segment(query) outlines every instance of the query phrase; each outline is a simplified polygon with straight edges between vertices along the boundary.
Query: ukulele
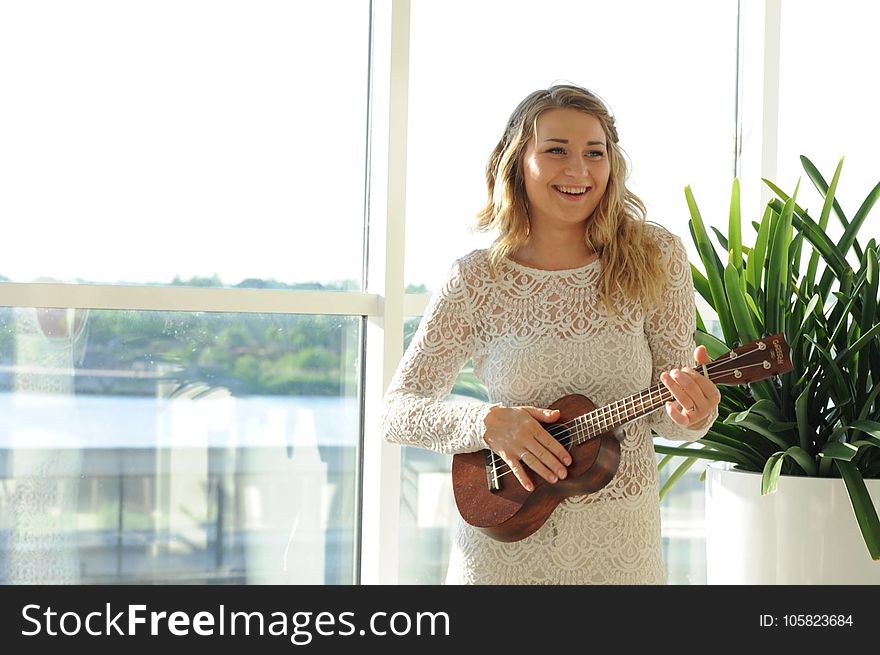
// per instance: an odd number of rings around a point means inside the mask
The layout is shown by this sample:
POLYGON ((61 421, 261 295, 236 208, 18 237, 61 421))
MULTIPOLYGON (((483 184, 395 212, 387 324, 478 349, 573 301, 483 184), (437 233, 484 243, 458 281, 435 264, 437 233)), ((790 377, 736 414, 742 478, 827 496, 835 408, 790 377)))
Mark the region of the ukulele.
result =
MULTIPOLYGON (((519 541, 531 535, 541 527, 560 502, 571 496, 593 493, 609 483, 618 469, 620 461, 620 445, 625 435, 621 426, 660 408, 673 397, 664 384, 660 383, 623 399, 598 408, 585 396, 576 393, 563 396, 548 407, 561 411, 557 421, 541 427, 568 450, 572 459, 567 477, 552 485, 538 475, 533 476, 534 490, 530 492, 525 489, 502 458, 490 450, 454 455, 452 465, 452 485, 457 508, 464 520, 496 540, 504 542, 519 541)), ((790 349, 783 334, 770 335, 734 349, 698 369, 715 384, 735 385, 747 384, 783 374, 791 370, 790 349)))

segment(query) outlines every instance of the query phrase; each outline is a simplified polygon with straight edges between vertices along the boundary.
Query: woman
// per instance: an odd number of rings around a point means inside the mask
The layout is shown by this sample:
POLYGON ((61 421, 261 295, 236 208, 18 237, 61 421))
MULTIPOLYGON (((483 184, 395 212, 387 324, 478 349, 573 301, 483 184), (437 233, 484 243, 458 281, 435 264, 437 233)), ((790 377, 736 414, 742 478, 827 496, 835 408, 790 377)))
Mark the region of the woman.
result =
POLYGON ((681 238, 645 220, 645 205, 625 187, 627 172, 612 115, 597 97, 581 87, 560 85, 529 94, 515 110, 487 165, 488 203, 478 216, 478 228, 500 233, 490 249, 475 251, 456 261, 446 282, 432 300, 386 394, 383 433, 387 441, 453 454, 490 448, 506 461, 527 490, 537 474, 552 483, 565 476, 569 453, 540 426, 557 420, 558 413, 544 409, 565 394, 581 393, 600 406, 638 392, 661 380, 678 402, 626 424, 620 465, 612 481, 596 493, 565 499, 536 533, 512 544, 495 541, 459 519, 446 582, 506 584, 665 584, 661 551, 657 469, 651 431, 673 440, 698 440, 716 418, 720 394, 714 384, 687 364, 693 352, 698 365, 711 361, 704 347, 694 350, 695 310, 689 263, 681 238), (461 368, 472 356, 475 373, 487 387, 493 404, 454 405, 444 401, 461 368))

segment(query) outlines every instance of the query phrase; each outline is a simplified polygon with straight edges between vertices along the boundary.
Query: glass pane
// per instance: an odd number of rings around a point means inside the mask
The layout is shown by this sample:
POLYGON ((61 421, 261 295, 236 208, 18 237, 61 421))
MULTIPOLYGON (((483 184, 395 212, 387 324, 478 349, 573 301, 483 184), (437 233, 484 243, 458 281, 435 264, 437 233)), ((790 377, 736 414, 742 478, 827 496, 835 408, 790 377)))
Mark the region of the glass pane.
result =
POLYGON ((357 390, 360 317, 0 308, 0 583, 352 583, 354 576, 355 467, 359 428, 357 390))
MULTIPOLYGON (((451 456, 413 447, 403 447, 401 460, 400 550, 399 581, 403 584, 442 584, 445 580, 457 512, 451 485, 451 456)), ((462 370, 446 400, 450 402, 488 402, 488 396, 483 385, 473 374, 472 362, 470 360, 462 370)), ((420 317, 406 319, 404 330, 404 348, 408 347, 420 321, 420 317)))
MULTIPOLYGON (((698 460, 674 485, 661 502, 661 539, 668 584, 706 584, 705 510, 705 487, 700 478, 706 466, 705 460, 698 460)), ((659 485, 661 489, 684 458, 675 458, 660 471, 659 485)), ((674 442, 658 437, 654 441, 661 445, 681 446, 681 442, 674 442)), ((662 458, 657 455, 658 464, 662 458)))
POLYGON ((15 238, 0 242, 0 275, 18 283, 49 279, 78 282, 211 286, 274 286, 320 283, 334 288, 361 289, 366 143, 369 1, 330 2, 159 0, 147 3, 122 3, 111 0, 50 1, 0 4, 0 218, 16 227, 15 238), (347 235, 333 240, 331 259, 323 247, 328 234, 347 235))
MULTIPOLYGON (((880 144, 880 132, 876 127, 876 85, 869 82, 874 64, 880 60, 880 48, 876 36, 876 27, 880 20, 880 5, 849 0, 829 4, 812 0, 793 2, 786 0, 782 4, 778 135, 779 140, 777 184, 788 193, 792 194, 799 179, 798 202, 818 221, 825 198, 818 193, 802 167, 799 157, 805 154, 815 165, 829 183, 840 158, 845 157, 836 196, 847 218, 851 220, 867 195, 880 180, 876 157, 880 144)), ((861 229, 859 241, 863 246, 880 232, 880 213, 875 207, 861 229)), ((839 220, 832 215, 828 223, 828 234, 837 242, 843 231, 839 220)))
POLYGON ((605 98, 616 118, 622 144, 632 162, 630 186, 648 205, 648 217, 680 235, 696 257, 687 228, 688 213, 683 190, 690 183, 705 215, 727 215, 734 162, 737 12, 736 0, 709 3, 692 0, 659 3, 646 0, 629 0, 612 3, 586 3, 573 0, 552 0, 539 4, 529 0, 448 1, 441 3, 415 1, 412 6, 407 182, 406 283, 436 289, 454 259, 491 243, 493 235, 469 233, 473 218, 486 202, 485 165, 514 107, 530 92, 564 80, 588 87, 605 98), (448 48, 448 34, 455 34, 455 48, 448 48))

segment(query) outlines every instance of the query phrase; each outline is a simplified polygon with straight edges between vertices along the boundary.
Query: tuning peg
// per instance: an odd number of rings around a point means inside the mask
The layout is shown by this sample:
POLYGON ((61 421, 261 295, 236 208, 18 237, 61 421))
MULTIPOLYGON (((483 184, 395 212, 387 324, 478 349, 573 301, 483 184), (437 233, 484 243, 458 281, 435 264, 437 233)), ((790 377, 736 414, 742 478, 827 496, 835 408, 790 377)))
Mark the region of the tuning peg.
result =
POLYGON ((765 331, 762 334, 762 338, 766 338, 770 336, 770 333, 765 331))
POLYGON ((754 398, 752 391, 750 383, 745 385, 745 390, 748 395, 753 398, 754 398))
POLYGON ((734 349, 740 347, 740 345, 741 345, 739 341, 733 341, 732 344, 732 346, 734 349))

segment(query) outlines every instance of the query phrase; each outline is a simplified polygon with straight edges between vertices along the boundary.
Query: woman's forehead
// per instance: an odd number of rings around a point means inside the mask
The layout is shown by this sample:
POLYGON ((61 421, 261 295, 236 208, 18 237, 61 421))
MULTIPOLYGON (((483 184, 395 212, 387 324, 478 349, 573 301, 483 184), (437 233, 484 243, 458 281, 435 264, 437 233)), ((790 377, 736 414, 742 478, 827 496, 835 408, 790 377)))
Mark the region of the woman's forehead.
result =
POLYGON ((601 138, 604 143, 604 132, 601 122, 596 116, 580 110, 571 108, 551 108, 538 115, 536 122, 536 137, 541 138, 553 138, 555 133, 563 133, 580 135, 601 138))

